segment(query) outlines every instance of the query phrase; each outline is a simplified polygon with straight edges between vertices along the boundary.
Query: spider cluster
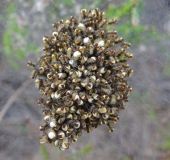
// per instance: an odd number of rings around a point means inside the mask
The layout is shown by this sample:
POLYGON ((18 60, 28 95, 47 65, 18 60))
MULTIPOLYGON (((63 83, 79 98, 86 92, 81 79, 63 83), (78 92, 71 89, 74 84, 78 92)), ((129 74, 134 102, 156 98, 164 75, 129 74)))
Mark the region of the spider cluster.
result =
POLYGON ((124 42, 123 38, 117 36, 117 32, 114 30, 107 30, 107 26, 113 25, 117 22, 115 19, 107 20, 105 17, 105 13, 100 11, 97 9, 90 11, 83 9, 81 11, 81 19, 79 20, 71 16, 68 20, 65 21, 61 20, 52 25, 53 31, 51 37, 43 36, 44 48, 43 47, 44 54, 40 56, 36 63, 28 62, 29 67, 33 68, 30 76, 35 80, 35 86, 39 89, 39 93, 44 96, 38 101, 38 105, 43 106, 44 122, 39 128, 43 133, 43 137, 38 141, 41 143, 52 143, 52 142, 62 150, 68 149, 70 144, 76 142, 81 135, 83 130, 89 132, 100 125, 105 124, 109 132, 114 131, 114 125, 119 118, 119 110, 124 109, 130 93, 132 89, 127 82, 127 78, 132 75, 133 71, 126 62, 134 56, 126 50, 130 47, 130 43, 124 42))

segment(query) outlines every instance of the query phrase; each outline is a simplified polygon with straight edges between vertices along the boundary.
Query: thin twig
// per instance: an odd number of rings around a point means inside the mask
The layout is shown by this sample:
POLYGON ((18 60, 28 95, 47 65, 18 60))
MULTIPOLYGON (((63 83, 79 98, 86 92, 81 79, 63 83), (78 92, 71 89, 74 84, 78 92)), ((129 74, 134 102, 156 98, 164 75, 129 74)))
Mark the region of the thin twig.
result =
POLYGON ((29 79, 27 80, 13 93, 4 106, 0 112, 0 123, 6 113, 8 109, 9 109, 12 104, 16 99, 22 92, 31 82, 31 80, 29 79))

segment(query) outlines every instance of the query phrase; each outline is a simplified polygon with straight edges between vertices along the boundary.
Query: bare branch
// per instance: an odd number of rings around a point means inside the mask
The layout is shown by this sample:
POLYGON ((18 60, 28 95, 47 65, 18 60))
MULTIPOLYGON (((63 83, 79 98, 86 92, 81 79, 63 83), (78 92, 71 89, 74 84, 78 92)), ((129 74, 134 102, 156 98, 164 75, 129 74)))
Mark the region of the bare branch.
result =
POLYGON ((13 93, 4 106, 0 112, 0 123, 6 113, 8 109, 9 109, 12 104, 22 92, 31 82, 31 80, 29 79, 27 80, 13 93))

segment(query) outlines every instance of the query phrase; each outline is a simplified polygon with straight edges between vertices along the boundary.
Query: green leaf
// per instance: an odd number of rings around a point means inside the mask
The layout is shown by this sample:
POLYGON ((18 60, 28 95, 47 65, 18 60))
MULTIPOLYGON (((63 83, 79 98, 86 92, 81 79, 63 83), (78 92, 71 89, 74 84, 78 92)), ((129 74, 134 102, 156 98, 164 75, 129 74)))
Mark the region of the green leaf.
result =
POLYGON ((73 0, 65 0, 66 4, 69 6, 71 6, 73 2, 71 1, 73 0))
POLYGON ((75 160, 77 156, 78 157, 85 155, 90 152, 92 151, 93 147, 91 144, 89 144, 83 148, 78 152, 76 154, 69 158, 69 160, 75 160))
POLYGON ((168 135, 169 136, 165 135, 163 138, 165 139, 163 141, 160 145, 160 149, 165 150, 170 150, 170 136, 168 135))
POLYGON ((132 8, 136 7, 135 6, 135 2, 134 0, 132 1, 133 0, 128 0, 127 2, 120 5, 116 7, 110 5, 108 8, 108 10, 104 13, 106 13, 106 17, 110 19, 111 18, 115 18, 119 20, 124 16, 130 15, 132 8))
POLYGON ((7 15, 13 14, 15 11, 15 6, 13 2, 10 2, 8 6, 6 11, 7 13, 7 15))
POLYGON ((88 145, 79 151, 76 155, 77 156, 82 156, 92 151, 93 147, 91 144, 88 144, 88 145))
POLYGON ((22 50, 16 50, 15 52, 15 56, 19 59, 21 60, 25 58, 25 52, 22 50))
POLYGON ((50 160, 48 151, 47 150, 42 144, 39 149, 41 153, 43 156, 44 160, 50 160))
MULTIPOLYGON (((8 7, 7 8, 6 16, 5 16, 7 21, 8 21, 7 25, 5 28, 3 35, 3 45, 2 49, 7 58, 9 63, 16 69, 20 68, 19 67, 18 63, 17 63, 12 59, 16 57, 16 60, 22 60, 26 57, 25 56, 29 51, 34 50, 36 54, 38 52, 38 48, 33 44, 32 44, 27 43, 28 40, 26 39, 31 39, 31 35, 30 34, 27 26, 19 26, 17 23, 16 11, 14 3, 9 3, 8 7), (21 46, 20 43, 21 45, 21 41, 24 41, 24 45, 21 46), (19 46, 21 47, 17 47, 17 49, 16 50, 16 46, 19 46)), ((31 43, 34 42, 30 40, 31 43)))
POLYGON ((157 118, 157 116, 154 110, 149 110, 149 114, 152 119, 156 120, 157 118))
POLYGON ((20 68, 19 64, 11 59, 6 60, 10 63, 8 64, 12 64, 10 65, 15 68, 13 69, 17 69, 16 70, 20 68))
POLYGON ((135 26, 139 24, 139 16, 138 12, 137 7, 133 7, 135 8, 132 8, 131 14, 131 18, 132 24, 133 25, 135 26))

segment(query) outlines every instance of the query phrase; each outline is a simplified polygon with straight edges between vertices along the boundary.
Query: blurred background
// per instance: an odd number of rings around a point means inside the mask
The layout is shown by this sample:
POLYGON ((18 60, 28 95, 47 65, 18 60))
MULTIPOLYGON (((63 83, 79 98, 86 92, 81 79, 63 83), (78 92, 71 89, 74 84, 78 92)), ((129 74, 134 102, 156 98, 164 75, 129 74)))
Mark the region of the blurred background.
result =
POLYGON ((170 0, 129 0, 66 0, 0 0, 0 160, 83 160, 161 160, 170 160, 170 0), (120 119, 116 125, 114 133, 108 133, 105 126, 101 126, 89 133, 84 133, 75 144, 71 144, 69 150, 61 151, 53 145, 48 144, 40 145, 38 141, 41 135, 38 125, 42 124, 43 117, 41 108, 37 106, 37 101, 40 97, 38 91, 34 86, 34 80, 31 80, 29 75, 31 71, 27 66, 28 59, 35 62, 39 55, 43 54, 42 48, 43 46, 42 37, 45 35, 50 36, 52 31, 51 25, 61 19, 66 19, 71 15, 79 17, 81 8, 93 9, 97 7, 105 12, 107 18, 114 18, 118 19, 118 24, 114 27, 117 31, 119 35, 132 44, 131 51, 135 57, 129 62, 134 71, 134 75, 129 80, 129 84, 133 87, 133 91, 130 96, 130 100, 127 105, 126 109, 121 111, 120 119))

